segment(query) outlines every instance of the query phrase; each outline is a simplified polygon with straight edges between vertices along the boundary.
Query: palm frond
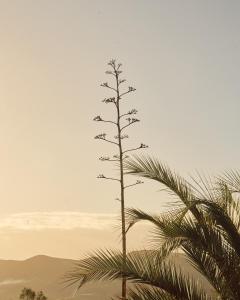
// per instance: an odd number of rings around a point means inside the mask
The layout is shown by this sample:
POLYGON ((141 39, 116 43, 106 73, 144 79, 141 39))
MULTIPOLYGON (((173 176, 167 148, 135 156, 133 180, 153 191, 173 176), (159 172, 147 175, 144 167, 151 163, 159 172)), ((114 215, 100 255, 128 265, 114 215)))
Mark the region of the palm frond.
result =
POLYGON ((135 252, 128 254, 126 261, 124 270, 122 269, 123 263, 122 255, 118 252, 108 251, 98 251, 94 256, 90 256, 86 259, 80 262, 75 270, 68 274, 66 281, 72 284, 77 284, 79 288, 84 284, 90 281, 99 280, 112 280, 119 279, 123 276, 128 280, 136 284, 143 284, 151 287, 160 289, 173 296, 179 299, 183 299, 200 300, 207 299, 204 291, 200 288, 196 282, 175 268, 173 264, 162 262, 161 264, 156 260, 157 256, 148 251, 135 252))
POLYGON ((129 159, 125 160, 124 164, 124 168, 127 174, 131 174, 136 175, 154 180, 159 182, 165 186, 169 191, 172 194, 176 195, 181 201, 185 206, 189 207, 190 211, 197 217, 199 218, 200 214, 195 206, 192 206, 193 201, 195 197, 194 198, 194 193, 190 183, 189 183, 183 178, 174 172, 172 172, 170 168, 166 165, 162 164, 156 159, 149 157, 144 157, 134 156, 134 159, 129 159))
POLYGON ((223 299, 229 299, 233 296, 232 292, 227 283, 225 279, 214 258, 210 256, 208 252, 203 249, 201 249, 194 247, 189 243, 190 244, 185 244, 184 249, 185 254, 187 255, 187 259, 192 266, 200 273, 206 278, 209 283, 223 299))
POLYGON ((206 175, 197 171, 196 170, 196 175, 195 177, 191 176, 193 183, 191 186, 192 188, 195 192, 196 196, 196 198, 206 198, 210 200, 211 200, 215 199, 217 190, 215 184, 212 180, 210 176, 206 176, 206 175))
POLYGON ((176 300, 178 299, 174 296, 160 289, 148 287, 149 286, 140 285, 136 285, 135 289, 130 289, 128 292, 128 300, 176 300))
POLYGON ((234 248, 240 257, 240 236, 239 232, 234 223, 232 219, 227 212, 227 210, 220 206, 218 203, 206 200, 199 200, 198 203, 204 205, 206 209, 211 216, 212 220, 216 221, 218 225, 222 227, 224 231, 222 232, 229 243, 231 243, 234 248))
POLYGON ((128 300, 204 300, 209 299, 240 300, 240 201, 237 197, 240 192, 240 172, 231 171, 214 181, 201 175, 191 183, 169 169, 169 167, 150 157, 136 157, 125 161, 125 169, 127 173, 140 176, 154 180, 163 185, 172 194, 178 197, 181 204, 168 212, 159 215, 147 213, 138 209, 127 209, 126 213, 128 229, 142 221, 149 221, 153 226, 151 240, 154 246, 151 251, 137 251, 129 253, 124 264, 122 254, 118 251, 99 251, 79 262, 75 269, 66 278, 67 284, 76 284, 78 288, 89 281, 98 280, 111 280, 120 279, 124 277, 133 284, 129 292, 128 300), (183 251, 188 264, 192 266, 200 277, 204 276, 215 293, 212 297, 200 286, 198 282, 189 276, 169 255, 179 249, 183 251))
POLYGON ((140 176, 155 180, 161 183, 167 187, 170 191, 177 195, 180 199, 184 201, 184 203, 189 201, 192 199, 192 195, 191 191, 190 186, 183 178, 176 174, 172 172, 170 168, 166 165, 162 164, 157 160, 149 157, 143 157, 135 156, 135 159, 129 159, 125 160, 124 167, 127 172, 127 174, 131 174, 140 175, 140 176))
POLYGON ((221 177, 220 175, 219 179, 227 184, 232 191, 233 192, 240 192, 240 172, 236 170, 232 170, 225 172, 221 177))

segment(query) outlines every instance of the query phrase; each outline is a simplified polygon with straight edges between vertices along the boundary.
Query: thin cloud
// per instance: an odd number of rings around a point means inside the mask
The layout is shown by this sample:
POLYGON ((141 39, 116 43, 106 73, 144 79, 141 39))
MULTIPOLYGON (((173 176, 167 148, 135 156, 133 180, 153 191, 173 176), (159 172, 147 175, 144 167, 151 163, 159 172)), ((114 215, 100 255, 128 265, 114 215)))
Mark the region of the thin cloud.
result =
POLYGON ((104 230, 111 228, 115 223, 116 225, 117 215, 111 214, 84 213, 82 212, 69 212, 40 212, 18 213, 0 217, 0 229, 34 230, 56 229, 65 230, 69 230, 81 228, 87 229, 104 230))
POLYGON ((0 286, 11 285, 20 284, 26 282, 26 280, 19 279, 15 280, 17 279, 8 279, 0 282, 0 286))

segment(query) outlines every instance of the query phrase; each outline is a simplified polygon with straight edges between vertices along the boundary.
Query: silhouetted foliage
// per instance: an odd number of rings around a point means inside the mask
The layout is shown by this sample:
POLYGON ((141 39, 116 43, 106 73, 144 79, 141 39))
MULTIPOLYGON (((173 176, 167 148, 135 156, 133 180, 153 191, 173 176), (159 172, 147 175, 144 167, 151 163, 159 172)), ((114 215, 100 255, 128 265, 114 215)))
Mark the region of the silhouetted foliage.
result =
POLYGON ((19 298, 23 300, 47 300, 47 298, 42 291, 38 292, 37 293, 30 288, 25 288, 27 287, 23 288, 20 294, 19 298))
POLYGON ((47 300, 47 298, 42 291, 39 291, 36 296, 36 300, 47 300))
POLYGON ((169 212, 158 215, 149 214, 137 209, 127 209, 127 223, 132 226, 141 221, 149 221, 154 227, 152 239, 153 243, 153 250, 129 253, 126 258, 124 271, 122 268, 123 256, 120 252, 112 251, 98 251, 79 263, 78 267, 70 274, 69 279, 72 283, 78 283, 79 287, 92 280, 114 280, 124 276, 134 284, 135 288, 128 290, 128 300, 209 300, 213 299, 230 300, 240 300, 240 176, 238 172, 231 171, 218 178, 207 180, 200 176, 189 182, 155 159, 147 157, 137 157, 133 159, 126 159, 124 166, 128 173, 157 181, 166 188, 175 199, 173 205, 169 212), (197 274, 204 276, 208 280, 213 292, 209 293, 197 279, 174 265, 173 261, 169 260, 170 255, 180 249, 189 264, 195 268, 197 274))
POLYGON ((20 295, 19 298, 25 300, 34 300, 36 295, 36 294, 32 289, 28 288, 23 288, 23 290, 22 290, 20 295))

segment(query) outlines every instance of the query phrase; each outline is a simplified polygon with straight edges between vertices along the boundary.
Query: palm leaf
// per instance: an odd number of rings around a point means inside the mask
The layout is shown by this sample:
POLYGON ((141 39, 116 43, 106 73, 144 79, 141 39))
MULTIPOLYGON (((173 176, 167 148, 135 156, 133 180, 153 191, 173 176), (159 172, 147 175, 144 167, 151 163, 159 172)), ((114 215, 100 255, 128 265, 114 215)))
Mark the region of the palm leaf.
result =
POLYGON ((66 281, 71 284, 77 284, 79 289, 84 284, 90 281, 97 280, 111 280, 120 279, 123 275, 128 280, 136 284, 143 284, 160 289, 172 296, 178 299, 189 299, 200 300, 207 299, 205 292, 200 288, 196 282, 176 269, 173 264, 156 261, 157 256, 148 251, 135 252, 128 254, 125 265, 125 269, 122 271, 123 261, 122 255, 118 252, 108 251, 99 251, 94 255, 80 262, 75 270, 68 274, 66 281))
POLYGON ((183 204, 187 206, 190 210, 197 218, 201 217, 199 212, 195 206, 192 206, 193 201, 195 198, 191 184, 189 183, 183 178, 177 174, 171 171, 169 167, 161 163, 157 160, 153 158, 147 157, 143 157, 135 156, 134 159, 129 159, 125 160, 124 164, 124 168, 127 174, 131 174, 136 175, 154 180, 159 182, 165 186, 171 194, 175 195, 180 199, 183 204))

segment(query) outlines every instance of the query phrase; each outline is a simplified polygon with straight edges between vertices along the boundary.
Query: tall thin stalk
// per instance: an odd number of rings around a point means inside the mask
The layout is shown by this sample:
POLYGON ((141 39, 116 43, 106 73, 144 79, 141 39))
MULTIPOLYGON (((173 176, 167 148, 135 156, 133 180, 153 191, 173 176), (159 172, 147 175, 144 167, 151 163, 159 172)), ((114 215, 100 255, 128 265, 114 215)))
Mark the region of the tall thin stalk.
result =
MULTIPOLYGON (((113 157, 105 156, 99 159, 103 161, 118 162, 119 164, 119 178, 107 177, 102 174, 97 177, 108 180, 118 181, 120 185, 120 192, 121 214, 121 226, 123 262, 122 268, 124 272, 127 252, 127 240, 126 238, 127 232, 125 220, 125 190, 130 187, 143 183, 142 181, 138 180, 132 184, 125 185, 124 178, 124 172, 123 165, 124 159, 128 158, 127 153, 135 151, 139 149, 147 148, 146 145, 141 143, 139 147, 133 148, 124 148, 123 144, 123 140, 128 138, 128 135, 123 132, 130 126, 139 121, 140 120, 132 116, 137 114, 137 109, 132 109, 127 112, 123 113, 121 111, 121 101, 123 97, 130 93, 134 92, 136 89, 130 86, 126 90, 126 88, 121 89, 122 84, 127 80, 120 78, 122 64, 116 62, 116 60, 112 60, 107 64, 110 66, 110 70, 106 70, 106 74, 113 76, 114 80, 114 86, 111 86, 106 82, 100 85, 113 91, 114 96, 109 98, 104 99, 103 102, 107 104, 112 104, 115 108, 116 116, 115 120, 106 120, 100 116, 95 116, 94 121, 109 123, 113 124, 115 128, 117 135, 115 135, 113 139, 107 137, 106 133, 102 133, 94 137, 98 139, 112 144, 116 146, 118 150, 118 154, 114 155, 113 157)), ((122 300, 126 300, 127 290, 127 285, 126 278, 122 277, 122 300)))

